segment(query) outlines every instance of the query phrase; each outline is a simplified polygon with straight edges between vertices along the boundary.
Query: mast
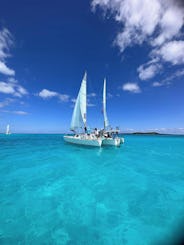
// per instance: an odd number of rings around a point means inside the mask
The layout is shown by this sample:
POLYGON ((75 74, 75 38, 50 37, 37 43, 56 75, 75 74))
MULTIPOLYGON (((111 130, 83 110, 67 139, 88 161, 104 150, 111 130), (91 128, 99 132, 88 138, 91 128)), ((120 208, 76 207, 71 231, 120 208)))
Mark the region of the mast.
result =
POLYGON ((85 72, 82 82, 80 92, 80 105, 82 118, 84 125, 85 128, 87 124, 87 72, 85 72))
POLYGON ((109 122, 107 117, 106 106, 106 79, 104 79, 103 95, 103 108, 104 122, 104 129, 105 129, 109 126, 109 122))

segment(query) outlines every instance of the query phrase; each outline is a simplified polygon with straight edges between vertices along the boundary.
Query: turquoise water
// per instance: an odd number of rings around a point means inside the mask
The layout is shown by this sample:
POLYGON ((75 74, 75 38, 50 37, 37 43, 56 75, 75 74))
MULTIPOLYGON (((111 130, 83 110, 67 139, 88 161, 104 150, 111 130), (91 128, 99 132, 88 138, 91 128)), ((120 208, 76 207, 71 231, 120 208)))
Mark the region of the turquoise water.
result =
POLYGON ((174 136, 125 136, 125 144, 119 148, 110 147, 102 148, 85 148, 64 143, 61 135, 12 135, 0 135, 0 244, 20 244, 39 244, 96 245, 139 245, 156 244, 160 241, 166 244, 165 240, 169 238, 184 214, 184 137, 174 136))

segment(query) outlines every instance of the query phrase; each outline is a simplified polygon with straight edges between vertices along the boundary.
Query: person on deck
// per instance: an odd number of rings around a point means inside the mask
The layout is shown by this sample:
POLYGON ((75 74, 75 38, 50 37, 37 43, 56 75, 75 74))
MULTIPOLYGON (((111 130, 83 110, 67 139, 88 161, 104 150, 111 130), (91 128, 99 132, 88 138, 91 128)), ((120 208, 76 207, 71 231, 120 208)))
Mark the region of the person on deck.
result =
POLYGON ((99 131, 96 127, 95 129, 95 133, 94 131, 96 137, 99 137, 100 135, 99 131))

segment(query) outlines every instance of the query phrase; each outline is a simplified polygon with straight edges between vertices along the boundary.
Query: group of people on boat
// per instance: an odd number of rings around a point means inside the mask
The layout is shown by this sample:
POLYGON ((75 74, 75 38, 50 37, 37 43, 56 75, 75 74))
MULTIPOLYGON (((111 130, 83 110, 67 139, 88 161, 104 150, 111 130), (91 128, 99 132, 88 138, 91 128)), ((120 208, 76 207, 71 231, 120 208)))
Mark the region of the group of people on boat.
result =
POLYGON ((102 137, 109 138, 113 138, 118 137, 119 130, 117 127, 114 131, 111 127, 111 130, 100 129, 100 130, 97 128, 94 129, 94 132, 91 133, 91 132, 85 125, 84 129, 84 133, 88 135, 95 135, 97 139, 98 138, 102 137))

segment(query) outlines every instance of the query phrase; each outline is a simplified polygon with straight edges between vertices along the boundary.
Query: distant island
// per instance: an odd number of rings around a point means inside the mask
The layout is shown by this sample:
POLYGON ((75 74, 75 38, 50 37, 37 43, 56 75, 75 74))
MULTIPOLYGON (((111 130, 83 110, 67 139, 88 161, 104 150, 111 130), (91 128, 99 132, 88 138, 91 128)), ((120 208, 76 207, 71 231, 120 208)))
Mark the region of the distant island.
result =
POLYGON ((172 133, 168 134, 170 133, 165 133, 151 132, 133 132, 131 133, 123 133, 121 134, 132 135, 163 135, 167 136, 171 135, 184 136, 181 134, 172 134, 174 133, 170 134, 172 133))
POLYGON ((131 132, 133 133, 129 132, 121 132, 121 134, 134 135, 164 135, 162 133, 154 132, 131 132))
POLYGON ((130 134, 139 135, 160 135, 160 133, 156 132, 134 132, 130 134))

